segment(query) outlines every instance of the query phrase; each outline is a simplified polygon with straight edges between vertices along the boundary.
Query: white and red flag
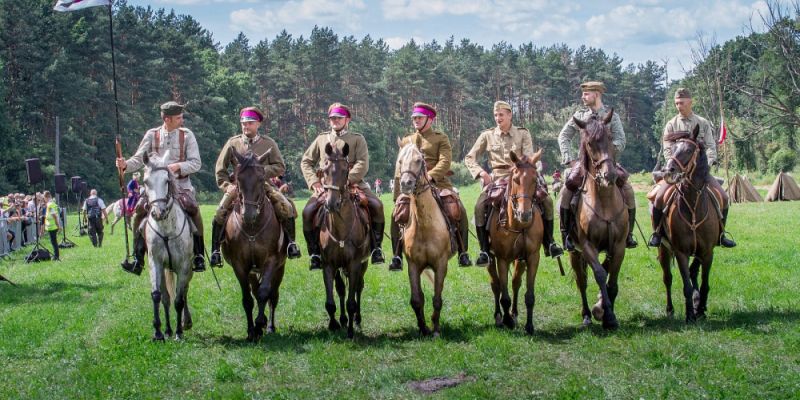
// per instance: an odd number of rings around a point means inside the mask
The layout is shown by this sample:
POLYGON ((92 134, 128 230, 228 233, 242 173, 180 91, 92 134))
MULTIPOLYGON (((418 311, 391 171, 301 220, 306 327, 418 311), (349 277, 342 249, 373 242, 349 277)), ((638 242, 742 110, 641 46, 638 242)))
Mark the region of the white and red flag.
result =
POLYGON ((111 4, 111 0, 58 0, 53 9, 56 11, 65 12, 78 10, 96 6, 108 6, 111 4))
POLYGON ((724 117, 722 115, 721 117, 720 128, 720 132, 718 142, 718 144, 722 144, 726 138, 727 136, 727 128, 724 121, 724 117))

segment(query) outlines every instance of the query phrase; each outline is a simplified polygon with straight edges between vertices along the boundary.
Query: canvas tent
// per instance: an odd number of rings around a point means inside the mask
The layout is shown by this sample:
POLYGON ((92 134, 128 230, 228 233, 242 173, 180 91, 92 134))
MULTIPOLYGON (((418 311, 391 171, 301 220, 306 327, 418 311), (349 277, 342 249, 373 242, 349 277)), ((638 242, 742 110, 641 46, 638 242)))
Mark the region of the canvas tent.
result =
POLYGON ((789 175, 782 172, 777 176, 766 197, 765 201, 796 200, 800 200, 800 189, 794 179, 789 175))
POLYGON ((728 187, 727 192, 731 202, 733 203, 756 202, 761 202, 762 198, 761 197, 747 177, 736 174, 731 181, 728 187))

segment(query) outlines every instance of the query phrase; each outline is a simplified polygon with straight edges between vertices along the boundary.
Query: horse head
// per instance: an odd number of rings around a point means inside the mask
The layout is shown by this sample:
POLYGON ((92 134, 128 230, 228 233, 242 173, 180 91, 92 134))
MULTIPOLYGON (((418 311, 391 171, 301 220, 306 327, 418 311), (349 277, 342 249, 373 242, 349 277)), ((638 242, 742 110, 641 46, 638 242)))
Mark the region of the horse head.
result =
POLYGON ((261 163, 268 157, 269 151, 258 157, 250 150, 244 156, 231 147, 230 151, 237 161, 237 165, 234 171, 235 181, 238 187, 243 218, 245 224, 250 225, 254 224, 257 218, 260 214, 265 203, 265 197, 266 173, 261 163))
POLYGON ((614 185, 617 179, 617 174, 614 162, 614 148, 610 128, 610 124, 614 111, 612 108, 603 120, 599 119, 597 115, 593 115, 586 123, 574 117, 573 121, 581 129, 581 136, 580 159, 584 169, 595 181, 598 185, 606 187, 614 185))
POLYGON ((165 160, 169 159, 169 151, 162 157, 155 157, 146 153, 143 157, 143 161, 145 164, 143 181, 148 200, 148 204, 150 208, 150 216, 156 220, 163 220, 169 213, 174 204, 174 196, 176 192, 173 173, 168 169, 168 165, 165 160))
POLYGON ((322 169, 323 186, 328 193, 325 206, 328 210, 337 211, 341 208, 342 202, 347 193, 347 186, 350 167, 348 158, 349 150, 349 146, 346 142, 340 151, 329 143, 325 147, 325 152, 327 156, 327 160, 322 169))
POLYGON ((510 156, 511 160, 514 164, 508 190, 510 199, 509 206, 512 212, 514 220, 522 224, 527 224, 531 222, 533 218, 533 201, 536 191, 538 180, 538 175, 536 167, 536 163, 540 160, 542 153, 541 149, 529 158, 523 155, 519 157, 512 150, 510 156))
POLYGON ((424 177, 427 173, 423 154, 415 144, 408 144, 400 150, 398 157, 398 167, 400 171, 400 192, 404 194, 413 194, 417 188, 417 183, 421 177, 424 177))
POLYGON ((700 128, 698 124, 691 133, 686 131, 680 131, 671 133, 664 139, 675 142, 671 150, 671 155, 664 168, 664 178, 667 183, 672 184, 696 177, 704 178, 709 172, 707 161, 703 145, 697 141, 700 128))

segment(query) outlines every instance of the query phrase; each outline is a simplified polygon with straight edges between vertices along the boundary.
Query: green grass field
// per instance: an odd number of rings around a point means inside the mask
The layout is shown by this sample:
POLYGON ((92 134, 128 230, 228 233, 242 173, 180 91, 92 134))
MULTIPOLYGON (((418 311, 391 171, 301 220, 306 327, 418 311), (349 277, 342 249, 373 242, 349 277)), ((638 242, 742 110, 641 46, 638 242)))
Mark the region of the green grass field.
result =
MULTIPOLYGON (((123 272, 118 265, 124 255, 122 231, 118 229, 101 250, 92 248, 87 237, 72 238, 80 247, 63 250, 61 263, 24 264, 24 249, 0 262, 0 273, 17 283, 16 288, 0 281, 0 398, 18 399, 59 398, 405 398, 429 397, 411 388, 411 383, 432 378, 464 375, 464 383, 429 395, 435 398, 607 398, 619 399, 700 398, 800 398, 800 276, 797 258, 800 203, 733 204, 729 229, 740 245, 734 249, 718 249, 711 275, 708 319, 691 326, 684 325, 680 278, 675 279, 676 318, 665 317, 665 296, 655 250, 641 246, 625 255, 616 310, 621 326, 617 332, 604 332, 597 322, 585 329, 580 327, 580 299, 571 274, 561 277, 554 259, 543 260, 537 280, 534 336, 493 327, 493 301, 485 269, 458 267, 452 258, 444 292, 443 334, 440 339, 418 338, 414 314, 409 304, 408 274, 387 272, 386 265, 369 267, 363 299, 363 328, 351 342, 342 333, 328 333, 321 272, 308 272, 304 243, 304 257, 288 263, 277 313, 277 331, 256 344, 247 343, 239 289, 230 266, 216 271, 223 289, 219 292, 210 271, 195 275, 189 294, 195 324, 182 342, 152 343, 152 311, 147 274, 137 277, 123 272)), ((637 175, 640 221, 647 236, 650 232, 644 193, 646 178, 637 175)), ((470 210, 478 193, 476 185, 461 191, 465 203, 470 210)), ((431 285, 425 281, 427 317, 430 313, 431 285)), ((383 195, 388 215, 391 211, 391 196, 383 195)), ((209 223, 214 206, 202 207, 209 223)), ((590 297, 596 293, 596 285, 590 282, 590 297)), ((470 242, 473 258, 478 243, 470 242)))

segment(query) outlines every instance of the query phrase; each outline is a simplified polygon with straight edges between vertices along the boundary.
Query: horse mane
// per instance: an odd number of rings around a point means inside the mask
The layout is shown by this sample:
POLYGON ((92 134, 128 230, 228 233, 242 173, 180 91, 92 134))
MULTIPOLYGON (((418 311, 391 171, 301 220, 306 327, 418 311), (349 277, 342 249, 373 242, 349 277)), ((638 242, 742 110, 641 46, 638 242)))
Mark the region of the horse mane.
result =
POLYGON ((593 142, 599 142, 603 140, 607 140, 607 136, 605 130, 605 126, 597 114, 593 114, 586 123, 587 124, 586 129, 580 131, 587 133, 581 135, 581 140, 580 142, 578 159, 580 160, 580 164, 585 171, 589 171, 591 162, 591 160, 586 150, 586 144, 593 142))
POLYGON ((688 140, 694 143, 698 148, 698 155, 694 172, 694 176, 705 177, 710 174, 710 168, 708 164, 708 160, 704 143, 694 139, 689 131, 668 132, 664 137, 664 141, 671 141, 688 140))
POLYGON ((398 159, 402 159, 406 157, 407 157, 408 153, 413 151, 414 149, 418 151, 419 151, 418 147, 413 143, 407 143, 407 144, 400 148, 400 150, 398 154, 398 159))

